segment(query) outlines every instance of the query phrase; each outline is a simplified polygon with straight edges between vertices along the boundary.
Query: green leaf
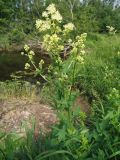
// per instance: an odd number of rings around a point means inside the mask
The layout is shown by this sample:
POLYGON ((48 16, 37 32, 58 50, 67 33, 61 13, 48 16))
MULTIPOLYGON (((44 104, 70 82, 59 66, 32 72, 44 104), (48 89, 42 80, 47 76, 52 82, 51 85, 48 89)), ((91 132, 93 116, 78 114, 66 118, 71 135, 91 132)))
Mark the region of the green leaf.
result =
POLYGON ((35 158, 35 160, 42 160, 48 157, 50 157, 58 154, 68 154, 68 155, 71 155, 73 157, 75 156, 71 153, 67 151, 64 150, 60 150, 60 151, 48 151, 48 153, 47 152, 44 152, 46 155, 43 155, 43 153, 37 156, 37 157, 35 158), (47 153, 47 154, 46 153, 47 153), (42 156, 43 155, 43 156, 42 156))
POLYGON ((116 152, 111 155, 110 155, 109 159, 110 159, 116 156, 120 155, 120 150, 116 152))

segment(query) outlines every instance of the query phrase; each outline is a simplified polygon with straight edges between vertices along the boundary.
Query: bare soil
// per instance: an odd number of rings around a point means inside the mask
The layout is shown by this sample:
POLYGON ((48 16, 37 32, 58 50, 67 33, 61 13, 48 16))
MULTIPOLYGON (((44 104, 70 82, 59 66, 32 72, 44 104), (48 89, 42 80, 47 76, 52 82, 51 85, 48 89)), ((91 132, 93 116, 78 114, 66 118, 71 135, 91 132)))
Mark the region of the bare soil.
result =
MULTIPOLYGON (((38 101, 33 101, 22 99, 13 99, 9 100, 0 100, 0 131, 10 132, 14 130, 19 133, 25 133, 25 127, 29 128, 35 125, 35 135, 37 135, 39 131, 40 130, 41 130, 45 133, 50 131, 52 126, 57 122, 58 122, 58 120, 54 110, 49 106, 44 104, 42 104, 38 101)), ((75 108, 80 107, 82 111, 89 115, 90 111, 90 106, 87 100, 83 97, 79 96, 76 100, 75 104, 74 105, 74 109, 77 109, 75 108)))
POLYGON ((90 105, 87 98, 83 96, 78 96, 74 104, 74 109, 77 109, 75 108, 80 107, 82 111, 88 115, 89 113, 90 115, 90 105))
POLYGON ((51 126, 56 123, 57 120, 55 112, 53 111, 51 107, 47 105, 41 104, 37 101, 33 102, 29 102, 28 100, 18 99, 20 100, 14 99, 10 100, 0 100, 0 130, 7 132, 9 132, 15 130, 18 132, 23 132, 23 128, 24 124, 29 127, 29 126, 31 127, 34 120, 35 122, 35 132, 37 132, 41 129, 45 131, 49 131, 51 126))

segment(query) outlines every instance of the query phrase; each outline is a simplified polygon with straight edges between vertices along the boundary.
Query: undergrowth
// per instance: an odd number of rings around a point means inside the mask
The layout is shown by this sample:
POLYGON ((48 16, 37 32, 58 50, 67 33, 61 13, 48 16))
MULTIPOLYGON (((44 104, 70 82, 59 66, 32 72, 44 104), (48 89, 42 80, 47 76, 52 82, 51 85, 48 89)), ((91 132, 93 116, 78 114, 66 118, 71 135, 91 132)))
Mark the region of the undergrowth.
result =
POLYGON ((0 99, 5 100, 12 99, 16 98, 16 99, 20 98, 27 99, 36 99, 39 93, 38 91, 40 90, 36 88, 38 87, 29 83, 31 82, 19 81, 6 81, 4 82, 0 82, 0 99))

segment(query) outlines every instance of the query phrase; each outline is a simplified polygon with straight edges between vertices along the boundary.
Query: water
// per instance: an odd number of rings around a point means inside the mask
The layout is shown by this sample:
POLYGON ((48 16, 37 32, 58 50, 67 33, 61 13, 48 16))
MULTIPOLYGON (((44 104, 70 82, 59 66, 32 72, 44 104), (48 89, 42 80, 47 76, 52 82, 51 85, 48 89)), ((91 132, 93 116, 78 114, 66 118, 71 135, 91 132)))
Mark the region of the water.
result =
POLYGON ((10 74, 11 76, 11 74, 16 72, 17 71, 22 71, 24 70, 24 66, 26 61, 26 58, 22 56, 23 55, 16 53, 18 54, 14 53, 0 53, 0 81, 6 80, 10 80, 11 78, 10 74))
MULTIPOLYGON (((11 79, 11 74, 15 74, 15 73, 20 71, 24 72, 25 71, 24 67, 26 62, 28 61, 27 57, 23 56, 19 53, 12 52, 14 53, 0 53, 0 81, 11 80, 12 78, 11 79)), ((47 55, 43 54, 37 53, 35 59, 36 63, 40 63, 39 62, 41 58, 45 60, 47 65, 48 62, 49 64, 49 59, 47 55)), ((24 77, 28 78, 28 80, 31 76, 33 79, 33 75, 29 74, 31 75, 24 75, 24 77)), ((20 75, 18 74, 17 74, 18 76, 20 75)), ((21 74, 23 75, 23 73, 21 74)))

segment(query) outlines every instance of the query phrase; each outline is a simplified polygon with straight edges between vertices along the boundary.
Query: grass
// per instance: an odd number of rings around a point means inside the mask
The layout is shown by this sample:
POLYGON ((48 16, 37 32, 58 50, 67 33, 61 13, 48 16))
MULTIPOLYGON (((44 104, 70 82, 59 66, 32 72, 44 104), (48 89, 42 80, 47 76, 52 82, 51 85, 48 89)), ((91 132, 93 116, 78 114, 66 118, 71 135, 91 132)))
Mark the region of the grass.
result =
POLYGON ((31 85, 29 82, 17 81, 8 81, 4 82, 0 82, 0 99, 4 99, 5 100, 17 98, 18 100, 18 98, 29 99, 36 99, 38 95, 36 94, 38 93, 37 89, 35 85, 31 85))
POLYGON ((110 87, 111 88, 115 88, 120 89, 119 81, 120 73, 119 74, 120 66, 120 56, 118 55, 118 51, 120 51, 120 46, 119 44, 120 40, 120 36, 115 35, 115 36, 100 35, 96 35, 92 34, 94 35, 88 35, 88 38, 86 46, 87 46, 87 50, 86 61, 84 66, 80 68, 79 72, 79 76, 78 81, 80 86, 90 97, 95 95, 96 93, 100 98, 104 98, 107 93, 108 95, 110 87))
POLYGON ((43 104, 52 104, 52 101, 51 101, 49 88, 47 86, 43 87, 42 88, 40 84, 33 83, 27 82, 29 81, 17 80, 8 80, 4 81, 0 81, 0 100, 9 101, 9 99, 12 103, 12 99, 14 101, 15 99, 20 100, 18 99, 26 100, 31 102, 38 101, 43 104))

